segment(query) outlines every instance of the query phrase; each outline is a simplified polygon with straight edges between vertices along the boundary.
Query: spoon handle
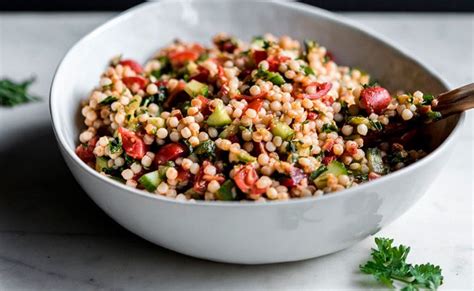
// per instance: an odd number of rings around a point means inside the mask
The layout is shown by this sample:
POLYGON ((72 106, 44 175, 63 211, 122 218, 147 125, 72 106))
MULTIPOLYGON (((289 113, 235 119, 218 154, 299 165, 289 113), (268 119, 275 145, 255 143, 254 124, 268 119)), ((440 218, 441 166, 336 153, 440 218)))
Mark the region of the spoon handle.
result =
POLYGON ((472 83, 441 94, 436 98, 436 100, 432 107, 434 110, 438 111, 442 114, 442 118, 444 118, 454 114, 460 113, 467 110, 474 108, 474 83, 472 83))

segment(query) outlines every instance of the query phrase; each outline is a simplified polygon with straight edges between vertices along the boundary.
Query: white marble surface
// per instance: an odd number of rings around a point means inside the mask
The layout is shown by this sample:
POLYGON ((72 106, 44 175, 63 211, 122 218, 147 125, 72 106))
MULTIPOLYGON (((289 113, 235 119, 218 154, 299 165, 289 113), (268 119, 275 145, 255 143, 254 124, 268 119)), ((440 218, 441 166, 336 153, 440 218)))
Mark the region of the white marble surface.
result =
MULTIPOLYGON (((53 73, 60 59, 73 43, 92 28, 113 16, 109 13, 87 14, 16 14, 0 13, 0 76, 22 79, 35 75, 39 78, 33 88, 34 92, 44 97, 44 101, 11 109, 0 109, 0 290, 31 289, 79 290, 100 289, 126 290, 147 289, 179 290, 192 289, 198 290, 311 289, 378 289, 371 278, 358 272, 358 265, 368 258, 373 238, 369 238, 350 248, 335 254, 307 261, 283 264, 256 266, 227 265, 190 258, 153 245, 127 232, 110 219, 90 201, 73 179, 59 155, 50 126, 46 99, 53 73)), ((398 242, 412 246, 411 261, 419 263, 429 261, 442 266, 445 279, 444 290, 473 290, 473 163, 473 114, 470 114, 461 139, 452 158, 428 192, 415 206, 399 219, 381 231, 378 235, 392 237, 398 242)), ((348 14, 346 15, 369 26, 401 44, 422 60, 442 73, 453 86, 474 81, 474 14, 348 14)))

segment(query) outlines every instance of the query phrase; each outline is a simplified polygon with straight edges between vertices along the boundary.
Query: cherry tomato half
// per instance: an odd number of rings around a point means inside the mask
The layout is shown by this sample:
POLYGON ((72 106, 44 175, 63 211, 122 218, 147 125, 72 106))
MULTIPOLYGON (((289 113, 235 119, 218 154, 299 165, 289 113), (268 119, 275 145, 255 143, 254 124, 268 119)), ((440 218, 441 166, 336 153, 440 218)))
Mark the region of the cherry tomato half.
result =
POLYGON ((78 156, 82 160, 86 163, 89 163, 94 162, 95 158, 93 151, 98 140, 98 136, 94 136, 87 144, 88 145, 81 145, 83 144, 78 145, 75 151, 78 156))
POLYGON ((168 161, 173 161, 177 159, 177 158, 185 155, 186 154, 186 150, 185 146, 178 143, 170 143, 160 147, 160 148, 156 154, 155 158, 155 162, 159 165, 166 163, 168 161))
POLYGON ((378 86, 370 87, 365 88, 361 91, 360 98, 360 103, 361 107, 365 109, 368 114, 375 113, 379 114, 383 112, 387 107, 390 103, 392 99, 389 92, 385 88, 378 86))
POLYGON ((131 88, 134 84, 138 84, 140 89, 144 89, 148 83, 148 80, 145 78, 141 76, 135 76, 131 77, 126 77, 122 78, 122 82, 129 88, 131 88))
POLYGON ((129 59, 127 59, 120 61, 120 63, 123 66, 127 66, 129 67, 138 74, 141 74, 143 71, 143 69, 141 65, 137 62, 133 60, 129 59))
POLYGON ((233 178, 238 188, 243 192, 249 194, 256 195, 265 193, 267 189, 261 189, 256 187, 256 183, 259 177, 255 169, 252 165, 243 166, 236 170, 233 178))
POLYGON ((122 146, 127 155, 135 159, 141 159, 145 155, 147 147, 141 138, 134 132, 127 129, 123 127, 118 127, 118 131, 121 137, 122 142, 122 146))

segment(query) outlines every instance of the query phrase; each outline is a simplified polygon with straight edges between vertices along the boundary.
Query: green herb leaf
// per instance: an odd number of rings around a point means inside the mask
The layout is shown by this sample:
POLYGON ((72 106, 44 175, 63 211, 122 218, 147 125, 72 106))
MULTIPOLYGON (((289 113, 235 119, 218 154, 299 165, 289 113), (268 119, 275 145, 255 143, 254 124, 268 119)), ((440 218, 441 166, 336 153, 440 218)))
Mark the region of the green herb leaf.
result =
POLYGON ((152 103, 154 103, 158 105, 161 105, 166 99, 168 95, 168 91, 166 86, 160 85, 158 88, 158 93, 148 96, 142 99, 141 106, 147 106, 152 103))
POLYGON ((423 96, 423 100, 422 104, 425 105, 430 105, 431 103, 435 98, 433 95, 429 94, 424 94, 423 96))
POLYGON ((382 123, 376 120, 374 120, 370 119, 369 122, 369 128, 373 130, 380 131, 384 128, 383 127, 382 123))
POLYGON ((436 111, 430 111, 426 113, 426 115, 430 122, 431 121, 435 121, 441 119, 442 115, 440 112, 436 111))
POLYGON ((313 180, 320 176, 320 175, 326 171, 327 171, 327 167, 325 165, 321 165, 317 170, 313 171, 310 175, 310 180, 313 180))
POLYGON ((323 124, 322 129, 322 131, 326 133, 333 132, 337 132, 338 130, 338 129, 337 125, 329 123, 325 123, 327 124, 323 124))
POLYGON ((213 140, 206 140, 197 146, 194 151, 195 154, 203 158, 214 158, 215 156, 216 146, 213 140))
POLYGON ((371 258, 366 264, 360 266, 360 270, 364 273, 373 275, 378 281, 390 288, 394 287, 393 282, 396 281, 406 284, 402 290, 417 290, 420 288, 427 288, 431 290, 436 290, 442 284, 443 278, 440 267, 430 264, 416 265, 414 266, 406 262, 407 257, 411 248, 400 244, 398 247, 392 246, 393 239, 381 238, 374 238, 378 249, 372 249, 371 258))
POLYGON ((304 70, 305 75, 315 75, 315 74, 312 68, 308 66, 302 66, 303 72, 304 70))
POLYGON ((257 78, 261 78, 265 80, 269 81, 276 85, 282 85, 285 83, 285 79, 282 77, 280 73, 263 70, 259 68, 257 74, 255 75, 257 78))
POLYGON ((110 141, 108 147, 109 145, 110 152, 113 154, 119 152, 121 149, 122 151, 122 144, 121 140, 117 137, 110 141))
POLYGON ((108 96, 98 104, 105 105, 109 105, 118 100, 118 98, 114 96, 108 96))
POLYGON ((29 86, 34 82, 33 78, 19 83, 6 79, 0 80, 0 106, 4 106, 11 107, 21 104, 40 100, 40 98, 29 94, 28 91, 29 86))

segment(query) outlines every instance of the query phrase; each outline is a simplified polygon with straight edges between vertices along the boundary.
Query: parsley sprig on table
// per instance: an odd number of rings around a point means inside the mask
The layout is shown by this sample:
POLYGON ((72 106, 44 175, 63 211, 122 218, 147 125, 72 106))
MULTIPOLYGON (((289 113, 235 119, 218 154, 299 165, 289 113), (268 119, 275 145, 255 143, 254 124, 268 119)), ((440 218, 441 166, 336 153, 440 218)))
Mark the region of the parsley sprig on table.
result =
POLYGON ((2 79, 0 82, 0 106, 5 106, 12 107, 16 105, 38 100, 41 98, 28 94, 28 88, 34 81, 34 79, 30 79, 22 82, 17 83, 7 79, 2 79))
POLYGON ((378 249, 372 249, 372 259, 365 264, 360 266, 360 270, 364 273, 371 274, 380 282, 390 288, 394 288, 394 280, 404 284, 402 291, 411 291, 423 289, 436 290, 443 282, 443 277, 441 273, 441 267, 430 264, 413 265, 405 262, 411 248, 400 244, 398 247, 392 246, 393 239, 381 238, 374 238, 378 249))

